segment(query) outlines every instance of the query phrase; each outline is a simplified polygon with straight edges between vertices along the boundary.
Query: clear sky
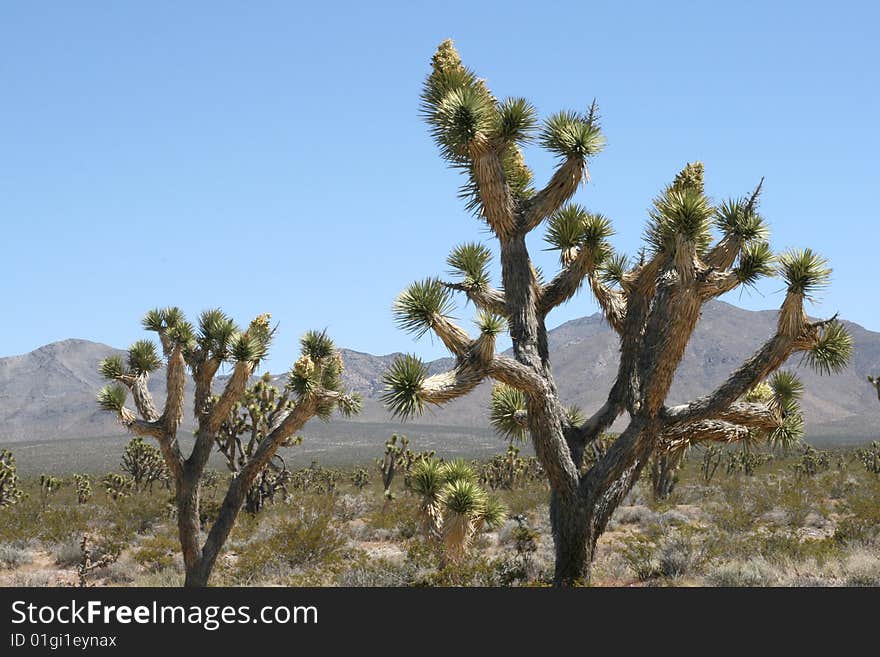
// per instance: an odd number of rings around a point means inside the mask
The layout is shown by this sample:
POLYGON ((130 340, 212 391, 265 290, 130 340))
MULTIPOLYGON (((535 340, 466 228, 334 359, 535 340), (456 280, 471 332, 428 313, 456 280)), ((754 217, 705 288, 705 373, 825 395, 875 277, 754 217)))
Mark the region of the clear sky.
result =
MULTIPOLYGON (((0 322, 0 355, 20 354, 52 341, 76 336, 122 347, 143 336, 138 320, 150 306, 178 305, 193 314, 219 304, 242 323, 267 310, 281 324, 269 366, 279 372, 294 360, 299 335, 309 327, 326 327, 342 346, 374 353, 413 350, 429 358, 444 354, 440 343, 419 342, 395 328, 390 310, 394 297, 410 280, 444 273, 446 253, 459 242, 487 237, 457 199, 458 175, 446 169, 418 116, 418 96, 433 50, 443 38, 453 38, 465 62, 487 80, 496 96, 527 96, 544 116, 560 109, 583 109, 597 97, 609 145, 591 165, 592 182, 580 190, 577 200, 615 220, 617 248, 635 253, 651 199, 686 162, 699 159, 706 165, 707 191, 716 199, 745 194, 765 175, 762 210, 772 224, 774 247, 812 246, 831 259, 834 282, 812 314, 835 313, 880 331, 878 201, 880 13, 875 2, 431 2, 40 2, 8 0, 0 4, 0 214, 5 321, 0 322)), ((781 301, 781 282, 771 280, 756 293, 728 295, 731 302, 749 308, 773 308, 781 301)), ((550 318, 552 326, 597 310, 584 292, 550 318)), ((553 161, 536 147, 526 151, 539 183, 549 177, 553 161)), ((552 274, 556 255, 542 251, 540 229, 531 243, 536 262, 552 274)))

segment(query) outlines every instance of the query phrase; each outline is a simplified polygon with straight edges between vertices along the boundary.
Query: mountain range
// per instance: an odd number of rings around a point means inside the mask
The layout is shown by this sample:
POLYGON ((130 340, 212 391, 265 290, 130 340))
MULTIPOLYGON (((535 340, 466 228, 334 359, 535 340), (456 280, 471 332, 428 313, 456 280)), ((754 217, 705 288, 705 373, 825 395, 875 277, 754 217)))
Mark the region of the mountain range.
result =
MULTIPOLYGON (((24 355, 0 358, 0 444, 118 436, 124 439, 124 432, 111 415, 98 410, 94 394, 103 383, 97 369, 102 358, 121 351, 106 345, 79 339, 69 339, 44 346, 24 355)), ((379 356, 342 349, 346 386, 364 397, 363 413, 350 420, 335 419, 329 424, 313 421, 303 430, 315 450, 343 450, 349 447, 380 454, 384 440, 393 432, 424 437, 425 444, 440 450, 445 445, 472 442, 474 447, 487 449, 499 446, 489 427, 487 407, 491 384, 484 383, 471 394, 444 407, 433 409, 416 421, 402 425, 392 420, 381 404, 382 374, 398 354, 379 356)), ((880 334, 845 321, 854 339, 854 356, 849 367, 838 375, 822 377, 801 366, 799 356, 793 357, 787 367, 798 372, 806 386, 803 401, 808 439, 817 442, 855 443, 879 437, 880 404, 865 377, 880 374, 880 334)), ((669 403, 681 403, 713 389, 775 330, 776 311, 748 311, 717 301, 707 304, 670 390, 669 403)), ((599 314, 566 322, 548 333, 556 383, 565 404, 576 404, 589 413, 601 404, 615 378, 618 355, 617 336, 599 314)), ((164 386, 164 373, 156 372, 149 385, 161 403, 164 386)), ((428 364, 431 373, 448 368, 452 359, 439 359, 428 364)))

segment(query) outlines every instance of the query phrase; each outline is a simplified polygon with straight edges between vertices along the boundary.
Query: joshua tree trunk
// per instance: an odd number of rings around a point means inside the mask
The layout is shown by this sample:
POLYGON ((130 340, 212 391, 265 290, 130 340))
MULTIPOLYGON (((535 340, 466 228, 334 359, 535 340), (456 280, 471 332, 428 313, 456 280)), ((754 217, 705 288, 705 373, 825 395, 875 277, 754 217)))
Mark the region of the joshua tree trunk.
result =
POLYGON ((678 475, 684 455, 683 453, 668 452, 663 452, 656 455, 651 462, 651 481, 654 498, 658 500, 665 500, 669 498, 678 480, 678 475))
POLYGON ((752 195, 714 208, 704 194, 702 164, 688 165, 654 202, 647 231, 647 248, 636 262, 616 254, 607 240, 613 232, 606 217, 567 203, 587 176, 587 159, 600 151, 603 144, 595 102, 586 113, 560 112, 546 120, 538 139, 560 162, 547 185, 537 192, 518 145, 532 138, 537 126, 535 109, 523 99, 497 100, 477 75, 465 68, 449 40, 439 47, 423 90, 423 112, 445 159, 468 176, 463 193, 498 241, 503 289, 491 288, 488 265, 492 252, 480 243, 456 246, 446 261, 459 279, 450 283, 431 278, 413 284, 397 297, 394 310, 400 326, 419 335, 432 330, 456 358, 453 370, 429 377, 425 365, 413 355, 398 359, 386 373, 384 401, 395 415, 405 419, 422 412, 427 404, 442 404, 470 392, 487 377, 497 382, 492 398, 492 424, 508 437, 529 433, 551 488, 552 525, 556 547, 555 583, 561 587, 587 581, 596 544, 610 517, 654 454, 679 453, 688 445, 706 441, 732 441, 755 435, 793 435, 795 388, 790 377, 776 381, 770 398, 746 397, 798 350, 821 369, 835 371, 845 365, 852 342, 837 321, 808 323, 801 304, 829 276, 824 261, 809 250, 781 255, 778 269, 765 239, 766 227, 756 210, 760 184, 752 195), (789 284, 775 335, 711 394, 687 404, 668 408, 664 402, 704 302, 775 272, 789 284), (561 404, 551 370, 545 319, 552 310, 573 297, 586 282, 621 342, 617 377, 603 405, 585 421, 561 404), (560 252, 561 271, 547 282, 531 263, 525 237, 545 221, 548 225, 546 241, 560 252), (473 339, 451 320, 453 292, 463 292, 479 311, 479 337, 473 339), (612 444, 584 463, 587 449, 600 445, 604 433, 624 413, 630 424, 612 444), (513 358, 495 354, 495 335, 506 328, 512 340, 513 358), (713 247, 710 228, 713 222, 722 234, 713 247))

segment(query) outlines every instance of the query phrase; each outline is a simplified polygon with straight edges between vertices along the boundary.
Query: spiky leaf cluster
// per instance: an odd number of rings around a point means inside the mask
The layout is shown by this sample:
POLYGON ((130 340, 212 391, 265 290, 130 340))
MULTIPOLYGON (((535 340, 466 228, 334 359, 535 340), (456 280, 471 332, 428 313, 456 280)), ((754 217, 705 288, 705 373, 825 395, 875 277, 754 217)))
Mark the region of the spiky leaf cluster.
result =
POLYGON ((706 253, 711 240, 711 218, 714 213, 714 208, 699 188, 694 186, 670 186, 665 192, 655 199, 654 206, 649 212, 650 219, 645 238, 654 253, 663 252, 673 253, 678 239, 693 243, 698 254, 706 253))
POLYGON ((525 439, 527 432, 520 419, 526 411, 526 402, 524 394, 520 390, 499 382, 493 387, 490 402, 490 422, 495 431, 506 439, 513 441, 521 441, 525 439))
POLYGON ((561 159, 574 159, 585 160, 599 153, 604 148, 605 140, 594 114, 583 114, 572 111, 560 111, 546 118, 538 139, 541 145, 561 159))
POLYGON ((769 231, 764 218, 757 212, 754 199, 743 199, 725 200, 716 208, 713 223, 724 235, 735 237, 740 243, 744 244, 755 241, 766 241, 769 231))
POLYGON ((614 232, 611 222, 603 215, 590 212, 578 204, 566 204, 549 218, 545 239, 551 250, 559 250, 561 260, 565 264, 572 259, 576 249, 586 249, 591 253, 597 264, 603 261, 611 253, 607 240, 614 232))
POLYGON ((239 330, 234 321, 219 308, 205 310, 199 315, 197 342, 200 349, 209 357, 223 361, 229 358, 231 345, 239 330))
POLYGON ((408 354, 395 360, 389 368, 383 375, 383 382, 386 387, 381 399, 395 417, 405 420, 422 413, 424 409, 424 402, 421 395, 423 384, 428 375, 426 366, 417 356, 408 354))
POLYGON ((803 295, 806 299, 813 299, 815 295, 829 284, 832 270, 827 265, 827 260, 808 248, 789 251, 780 255, 778 259, 778 272, 787 284, 789 292, 803 295))
POLYGON ((853 338, 840 321, 835 320, 824 327, 822 334, 815 345, 804 354, 805 361, 811 368, 820 373, 829 375, 839 373, 846 368, 851 358, 853 350, 853 338))
POLYGON ((444 317, 448 318, 453 309, 453 301, 451 292, 436 278, 429 278, 412 284, 398 296, 393 305, 393 310, 398 327, 413 334, 418 338, 424 335, 435 323, 438 317, 444 317))
POLYGON ((105 386, 100 389, 97 394, 96 399, 101 409, 109 412, 121 413, 124 407, 128 392, 124 385, 114 383, 105 386))
POLYGON ((489 249, 480 243, 465 243, 455 247, 448 257, 447 262, 451 273, 461 277, 463 285, 470 289, 485 289, 489 284, 488 266, 491 261, 492 255, 489 249))
POLYGON ((735 271, 741 284, 747 286, 753 286, 760 278, 771 276, 775 273, 776 257, 767 241, 753 241, 744 245, 741 249, 735 271))
POLYGON ((168 307, 164 308, 158 308, 148 311, 142 321, 142 325, 146 330, 158 333, 163 339, 163 346, 167 342, 169 346, 179 345, 186 350, 192 350, 196 345, 196 335, 192 324, 187 321, 182 310, 177 307, 168 307))

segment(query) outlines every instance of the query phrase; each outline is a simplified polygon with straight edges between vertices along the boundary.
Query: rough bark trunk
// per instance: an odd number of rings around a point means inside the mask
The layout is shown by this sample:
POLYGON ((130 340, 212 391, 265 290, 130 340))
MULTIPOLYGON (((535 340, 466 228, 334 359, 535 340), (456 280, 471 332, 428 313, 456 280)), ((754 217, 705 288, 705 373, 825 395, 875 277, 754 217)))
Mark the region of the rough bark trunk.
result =
POLYGON ((555 556, 554 587, 572 587, 589 583, 591 566, 593 560, 596 538, 592 534, 592 523, 588 508, 579 496, 562 495, 555 492, 551 492, 550 516, 555 548, 555 556))

